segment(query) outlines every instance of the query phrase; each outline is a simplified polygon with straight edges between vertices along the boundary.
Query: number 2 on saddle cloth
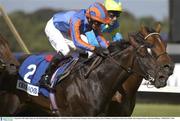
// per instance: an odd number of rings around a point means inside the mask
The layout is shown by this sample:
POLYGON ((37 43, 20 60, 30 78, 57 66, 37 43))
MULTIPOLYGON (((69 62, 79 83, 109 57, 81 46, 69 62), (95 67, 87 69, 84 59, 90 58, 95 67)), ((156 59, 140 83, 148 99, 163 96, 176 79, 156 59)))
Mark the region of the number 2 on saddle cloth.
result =
MULTIPOLYGON (((20 90, 24 91, 33 96, 38 96, 39 94, 40 93, 47 97, 49 97, 49 90, 45 89, 47 88, 39 87, 39 82, 42 76, 45 72, 48 67, 51 60, 52 59, 50 59, 52 55, 32 55, 27 58, 26 59, 21 65, 19 70, 19 74, 20 76, 17 82, 17 84, 16 88, 20 90)), ((73 65, 74 60, 78 60, 78 55, 74 55, 73 58, 69 59, 69 61, 58 68, 53 75, 51 79, 51 84, 52 82, 55 86, 61 79, 61 77, 66 71, 67 73, 68 68, 72 65, 73 65)))

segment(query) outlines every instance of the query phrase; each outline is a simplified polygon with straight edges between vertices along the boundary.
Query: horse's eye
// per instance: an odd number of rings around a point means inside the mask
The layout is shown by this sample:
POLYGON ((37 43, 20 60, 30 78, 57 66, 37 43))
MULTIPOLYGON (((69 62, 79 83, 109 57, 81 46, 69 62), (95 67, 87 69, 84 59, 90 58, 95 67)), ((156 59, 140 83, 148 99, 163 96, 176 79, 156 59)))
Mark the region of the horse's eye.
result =
POLYGON ((149 48, 147 48, 148 53, 151 55, 152 55, 152 50, 149 48))

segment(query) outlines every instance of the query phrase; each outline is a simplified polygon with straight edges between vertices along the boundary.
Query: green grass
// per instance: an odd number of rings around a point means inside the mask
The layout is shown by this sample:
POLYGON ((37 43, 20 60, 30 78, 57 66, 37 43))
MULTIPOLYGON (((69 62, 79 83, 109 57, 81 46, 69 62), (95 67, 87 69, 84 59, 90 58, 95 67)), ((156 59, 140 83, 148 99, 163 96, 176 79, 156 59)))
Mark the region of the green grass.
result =
POLYGON ((137 117, 180 117, 180 103, 179 105, 165 104, 143 104, 137 103, 136 105, 132 116, 137 117))

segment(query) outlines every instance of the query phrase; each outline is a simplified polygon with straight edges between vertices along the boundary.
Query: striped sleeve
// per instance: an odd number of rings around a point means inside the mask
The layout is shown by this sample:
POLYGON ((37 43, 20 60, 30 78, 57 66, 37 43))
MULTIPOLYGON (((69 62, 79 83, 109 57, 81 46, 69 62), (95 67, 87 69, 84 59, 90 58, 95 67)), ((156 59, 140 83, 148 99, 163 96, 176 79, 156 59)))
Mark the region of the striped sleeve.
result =
POLYGON ((102 45, 101 46, 106 48, 109 47, 109 41, 106 40, 103 36, 100 30, 96 31, 98 32, 97 35, 98 33, 97 38, 98 42, 102 45))
POLYGON ((70 27, 70 31, 72 39, 75 45, 76 46, 83 49, 92 51, 96 48, 95 47, 89 44, 82 40, 80 36, 80 32, 81 20, 77 19, 73 19, 72 21, 71 19, 70 27))

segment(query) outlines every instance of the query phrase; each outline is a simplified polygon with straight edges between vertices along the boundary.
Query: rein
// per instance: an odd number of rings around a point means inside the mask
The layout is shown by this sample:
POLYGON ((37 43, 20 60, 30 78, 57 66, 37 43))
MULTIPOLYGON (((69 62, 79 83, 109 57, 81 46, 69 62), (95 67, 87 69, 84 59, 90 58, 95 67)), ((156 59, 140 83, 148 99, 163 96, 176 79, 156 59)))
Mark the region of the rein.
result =
POLYGON ((131 73, 132 71, 132 69, 130 68, 126 68, 120 64, 110 55, 107 56, 117 65, 128 73, 131 73))
MULTIPOLYGON (((111 60, 117 65, 128 73, 130 74, 135 73, 141 76, 146 79, 150 77, 147 77, 146 75, 134 70, 133 68, 134 62, 136 58, 134 58, 132 62, 132 66, 131 67, 127 67, 127 68, 123 66, 114 59, 113 56, 115 56, 119 55, 119 52, 121 51, 117 51, 112 54, 107 56, 111 59, 109 60, 111 60)), ((142 45, 138 46, 138 48, 137 46, 136 51, 140 49, 140 48, 144 46, 142 45)))

